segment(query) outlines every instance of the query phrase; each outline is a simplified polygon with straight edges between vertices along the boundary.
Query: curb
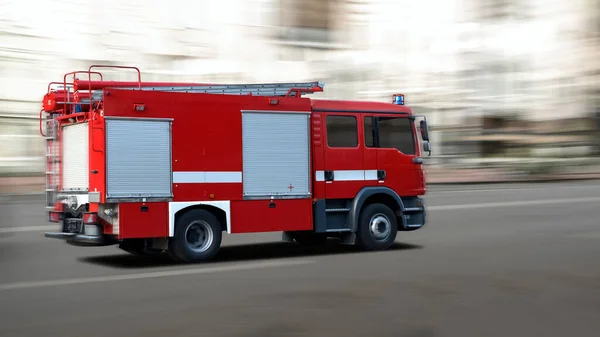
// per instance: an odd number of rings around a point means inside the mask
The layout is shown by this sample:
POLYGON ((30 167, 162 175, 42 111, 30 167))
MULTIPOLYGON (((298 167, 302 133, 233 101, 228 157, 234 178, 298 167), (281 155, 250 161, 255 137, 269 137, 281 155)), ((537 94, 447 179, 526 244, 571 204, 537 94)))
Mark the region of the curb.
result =
POLYGON ((497 184, 513 184, 536 183, 548 183, 568 181, 583 181, 600 180, 600 177, 559 177, 557 178, 541 178, 523 179, 501 180, 493 180, 487 181, 483 180, 479 181, 449 181, 431 182, 427 182, 426 185, 471 185, 484 184, 488 185, 497 184))

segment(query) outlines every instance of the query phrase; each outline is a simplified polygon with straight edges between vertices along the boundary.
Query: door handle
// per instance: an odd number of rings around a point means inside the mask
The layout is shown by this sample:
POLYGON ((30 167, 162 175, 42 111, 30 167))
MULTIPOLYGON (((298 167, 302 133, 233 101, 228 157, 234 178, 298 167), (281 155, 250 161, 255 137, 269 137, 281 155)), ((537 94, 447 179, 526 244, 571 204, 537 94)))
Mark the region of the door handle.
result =
POLYGON ((412 162, 415 164, 423 164, 423 158, 419 157, 414 157, 416 158, 413 158, 412 162))
POLYGON ((381 181, 386 179, 386 174, 385 170, 377 170, 377 179, 381 181))
POLYGON ((332 181, 334 180, 334 176, 333 171, 329 170, 325 170, 324 173, 324 177, 325 181, 332 181))

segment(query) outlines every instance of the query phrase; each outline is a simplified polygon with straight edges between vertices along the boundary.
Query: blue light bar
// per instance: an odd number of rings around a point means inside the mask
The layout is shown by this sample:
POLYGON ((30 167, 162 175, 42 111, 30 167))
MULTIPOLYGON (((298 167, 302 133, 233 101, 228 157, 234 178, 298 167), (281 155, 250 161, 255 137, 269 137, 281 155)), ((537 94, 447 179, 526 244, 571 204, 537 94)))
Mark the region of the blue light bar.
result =
POLYGON ((400 105, 404 105, 404 95, 402 94, 394 94, 393 97, 393 104, 400 105))

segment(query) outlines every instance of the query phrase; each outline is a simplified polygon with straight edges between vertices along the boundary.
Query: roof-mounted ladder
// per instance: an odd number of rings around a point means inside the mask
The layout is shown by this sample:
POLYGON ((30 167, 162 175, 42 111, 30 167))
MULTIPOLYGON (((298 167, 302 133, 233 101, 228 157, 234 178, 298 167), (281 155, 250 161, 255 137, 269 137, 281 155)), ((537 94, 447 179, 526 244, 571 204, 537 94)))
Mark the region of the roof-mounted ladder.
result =
POLYGON ((316 92, 322 92, 324 88, 324 83, 317 81, 315 82, 283 83, 247 84, 233 84, 213 85, 191 86, 144 86, 142 81, 142 87, 123 87, 115 86, 110 88, 125 90, 138 90, 151 91, 174 92, 197 93, 223 94, 236 95, 271 96, 295 96, 303 94, 310 94, 316 92))

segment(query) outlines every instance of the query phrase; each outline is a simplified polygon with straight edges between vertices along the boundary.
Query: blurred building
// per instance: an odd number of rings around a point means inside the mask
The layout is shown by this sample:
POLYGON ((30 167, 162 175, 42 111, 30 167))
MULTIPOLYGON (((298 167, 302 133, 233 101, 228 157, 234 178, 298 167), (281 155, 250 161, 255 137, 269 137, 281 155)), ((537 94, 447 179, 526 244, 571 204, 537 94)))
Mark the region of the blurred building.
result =
POLYGON ((597 73, 599 66, 597 55, 598 3, 585 0, 572 2, 529 0, 507 0, 492 2, 472 1, 469 22, 471 30, 465 39, 473 44, 473 48, 463 51, 470 67, 462 77, 474 83, 475 91, 474 100, 480 108, 483 134, 459 139, 479 140, 486 154, 508 155, 506 150, 514 149, 514 155, 550 153, 557 155, 584 155, 590 152, 590 132, 598 132, 590 121, 592 117, 591 110, 598 82, 597 73))
MULTIPOLYGON (((84 0, 24 1, 4 0, 0 14, 0 134, 4 145, 0 151, 0 168, 17 167, 21 170, 42 171, 43 142, 37 131, 40 101, 48 82, 62 79, 64 72, 86 69, 91 64, 122 64, 139 66, 145 80, 240 82, 300 80, 321 80, 326 82, 326 92, 315 97, 363 99, 390 101, 393 92, 402 92, 415 111, 427 115, 433 127, 434 149, 438 157, 479 157, 483 155, 510 155, 497 149, 517 149, 516 156, 536 144, 588 144, 592 99, 597 95, 598 71, 598 1, 518 0, 491 1, 465 0, 302 0, 232 0, 208 1, 106 0, 102 5, 84 0)), ((134 74, 125 72, 113 75, 119 79, 132 79, 134 74)))

